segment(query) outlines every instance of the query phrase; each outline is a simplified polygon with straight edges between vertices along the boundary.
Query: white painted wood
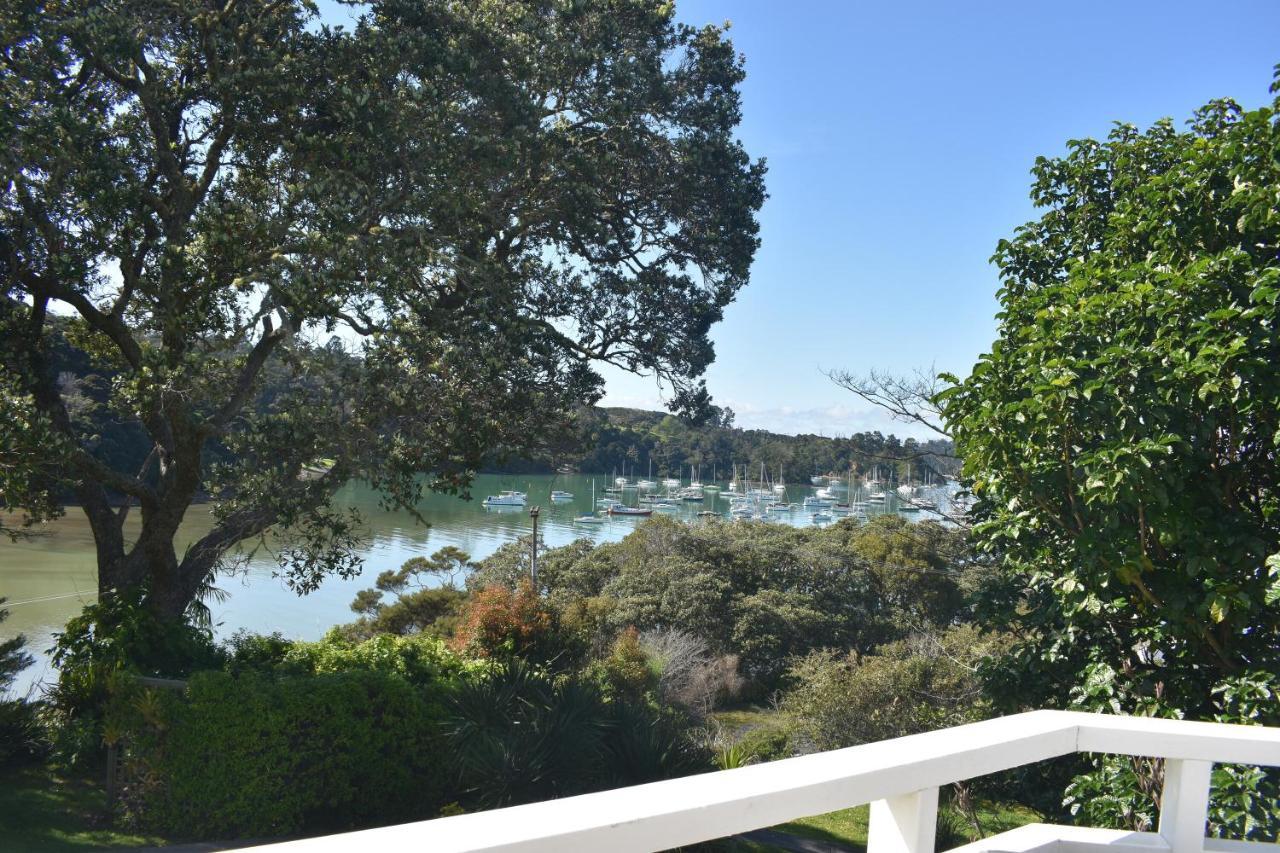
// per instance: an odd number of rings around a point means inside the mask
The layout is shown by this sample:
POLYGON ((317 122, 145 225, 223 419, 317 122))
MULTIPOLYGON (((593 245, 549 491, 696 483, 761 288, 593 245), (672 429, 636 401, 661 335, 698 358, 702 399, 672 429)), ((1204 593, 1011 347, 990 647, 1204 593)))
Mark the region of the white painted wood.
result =
POLYGON ((938 786, 887 799, 873 801, 870 806, 867 853, 934 853, 939 791, 938 786))
POLYGON ((1165 761, 1158 832, 1168 842, 1172 853, 1203 853, 1213 762, 1187 759, 1169 759, 1165 761))
POLYGON ((1280 766, 1280 728, 1097 714, 1058 712, 1069 715, 1076 720, 1079 730, 1079 751, 1245 764, 1265 766, 1280 766))
MULTIPOLYGON (((1169 853, 1170 848, 1164 837, 1157 833, 1044 824, 1031 824, 953 849, 947 853, 1169 853)), ((1211 838, 1205 840, 1205 850, 1209 853, 1278 853, 1280 845, 1257 842, 1231 841, 1211 838)))
MULTIPOLYGON (((755 766, 510 808, 268 846, 260 849, 314 853, 343 850, 411 851, 508 851, 512 853, 622 853, 659 850, 714 839, 878 800, 894 800, 946 784, 1078 751, 1109 752, 1196 761, 1280 765, 1280 729, 1051 711, 1038 711, 903 738, 755 766)), ((1101 836, 1080 836, 1073 828, 1051 827, 1012 837, 1026 841, 1036 839, 1046 853, 1077 853, 1102 843, 1115 853, 1129 847, 1173 853, 1163 835, 1125 833, 1100 843, 1101 836)), ((917 832, 910 853, 931 853, 917 832)), ((1207 842, 1205 850, 1219 849, 1207 842)))

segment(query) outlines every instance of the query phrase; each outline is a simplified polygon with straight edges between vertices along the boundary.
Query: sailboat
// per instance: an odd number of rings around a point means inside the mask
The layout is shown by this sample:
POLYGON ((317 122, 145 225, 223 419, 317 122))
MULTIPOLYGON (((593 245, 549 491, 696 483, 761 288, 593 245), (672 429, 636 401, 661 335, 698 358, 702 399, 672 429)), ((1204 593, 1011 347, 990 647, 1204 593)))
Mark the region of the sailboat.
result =
MULTIPOLYGON (((602 524, 604 519, 592 513, 575 517, 574 522, 580 524, 602 524)), ((592 489, 592 505, 596 506, 595 495, 595 482, 593 478, 592 489)))
POLYGON ((736 463, 731 466, 732 470, 730 483, 724 494, 731 497, 741 494, 736 463))
POLYGON ((652 459, 650 456, 649 461, 649 469, 648 476, 644 479, 638 481, 636 485, 639 490, 649 491, 655 489, 658 485, 652 479, 652 459))

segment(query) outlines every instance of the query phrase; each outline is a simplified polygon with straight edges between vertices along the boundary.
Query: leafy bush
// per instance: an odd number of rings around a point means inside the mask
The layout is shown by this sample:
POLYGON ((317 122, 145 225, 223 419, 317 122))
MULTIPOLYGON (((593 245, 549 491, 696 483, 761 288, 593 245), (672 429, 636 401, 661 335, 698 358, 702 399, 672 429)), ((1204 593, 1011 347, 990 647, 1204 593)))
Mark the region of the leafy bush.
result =
POLYGON ((625 699, 606 700, 590 680, 567 676, 555 676, 512 658, 496 668, 467 675, 452 699, 449 739, 459 789, 468 802, 485 807, 513 804, 684 775, 708 768, 706 752, 693 743, 687 719, 640 701, 625 699))
POLYGON ((873 656, 841 655, 831 651, 815 652, 795 663, 789 674, 794 686, 784 697, 782 707, 795 721, 797 732, 822 751, 926 731, 977 720, 991 712, 983 701, 975 663, 1002 645, 1002 638, 983 634, 971 626, 957 626, 939 634, 884 645, 873 656))
POLYGON ((426 632, 439 636, 450 636, 456 628, 457 618, 467 595, 455 585, 457 578, 471 569, 470 555, 450 546, 437 551, 428 558, 418 556, 410 558, 396 571, 384 571, 377 577, 374 587, 360 591, 351 605, 352 610, 362 616, 358 621, 344 627, 344 632, 355 638, 365 638, 385 633, 407 635, 426 632), (394 597, 391 601, 386 600, 387 593, 394 597))
MULTIPOLYGON (((25 637, 19 636, 0 642, 0 767, 19 762, 33 757, 42 751, 44 746, 37 714, 38 705, 19 698, 10 700, 6 698, 7 692, 20 671, 31 665, 33 658, 25 650, 25 637)), ((0 607, 0 623, 7 619, 8 611, 0 607)), ((0 596, 0 606, 6 601, 0 596)))
POLYGON ((252 672, 237 677, 220 671, 193 674, 182 698, 169 691, 130 689, 115 698, 109 729, 126 737, 126 804, 140 825, 176 836, 214 838, 284 835, 304 831, 332 831, 427 817, 438 807, 445 770, 441 765, 441 717, 439 711, 400 676, 384 672, 357 670, 275 678, 252 672))
MULTIPOLYGON (((1090 768, 1075 775, 1066 790, 1066 805, 1083 821, 1096 826, 1149 830, 1157 824, 1164 763, 1157 760, 1106 755, 1091 758, 1090 768)), ((1209 807, 1208 832, 1210 836, 1272 842, 1280 836, 1280 773, 1276 769, 1237 765, 1215 765, 1209 807)), ((1222 723, 1274 725, 1280 724, 1280 675, 1262 671, 1247 671, 1223 681, 1214 690, 1215 720, 1222 723)), ((1183 717, 1182 713, 1162 702, 1160 694, 1145 695, 1133 673, 1095 664, 1072 694, 1075 707, 1113 712, 1129 708, 1144 716, 1183 717)))
MULTIPOLYGON (((1001 280, 999 337, 964 380, 936 395, 976 499, 974 543, 1002 561, 1003 595, 991 601, 989 624, 1020 637, 1000 665, 986 668, 987 693, 1009 711, 1048 706, 1207 720, 1222 717, 1220 702, 1242 673, 1280 673, 1280 361, 1276 357, 1276 327, 1280 314, 1280 220, 1275 211, 1280 181, 1280 80, 1276 76, 1271 105, 1247 111, 1228 99, 1213 101, 1196 111, 1185 129, 1163 119, 1145 130, 1118 122, 1105 140, 1073 140, 1065 156, 1037 160, 1031 196, 1042 214, 996 247, 1001 280)), ((1117 826, 1150 826, 1155 818, 1160 766, 1107 757, 1073 783, 1069 796, 1084 817, 1117 826)), ((1216 774, 1209 829, 1254 838, 1276 836, 1276 776, 1248 769, 1221 768, 1216 774)), ((1275 693, 1249 722, 1277 723, 1275 693)))
POLYGON ((41 705, 18 698, 15 700, 0 700, 0 769, 32 760, 45 752, 47 744, 39 716, 41 705))
MULTIPOLYGON (((689 525, 660 516, 647 520, 622 541, 593 547, 587 540, 548 551, 540 562, 539 580, 546 605, 560 622, 562 643, 573 638, 576 653, 604 655, 619 632, 635 626, 641 632, 673 628, 702 640, 710 656, 737 655, 740 671, 758 696, 777 688, 788 657, 827 647, 869 652, 882 643, 905 637, 913 628, 940 629, 964 617, 962 581, 973 562, 965 559, 963 534, 929 522, 911 525, 896 517, 883 516, 864 526, 841 522, 826 529, 798 529, 787 526, 739 524, 689 525)), ((528 573, 527 550, 512 546, 480 562, 467 584, 471 590, 514 589, 528 573)))
POLYGON ((481 657, 516 657, 546 663, 562 656, 564 648, 554 614, 535 591, 528 580, 521 580, 515 589, 501 586, 490 586, 475 592, 468 602, 455 635, 454 648, 481 657))
POLYGON ((649 656, 642 646, 638 632, 632 628, 621 633, 616 640, 608 656, 593 664, 588 671, 601 685, 607 697, 642 701, 657 689, 659 681, 649 656))
POLYGON ((144 590, 136 589, 105 595, 69 621, 64 631, 56 635, 53 662, 59 671, 59 680, 49 695, 56 710, 68 716, 97 715, 108 698, 110 684, 117 673, 126 672, 148 676, 180 678, 196 670, 220 667, 224 660, 209 631, 186 622, 163 620, 142 604, 144 590))
POLYGON ((181 678, 196 670, 222 667, 226 655, 214 644, 210 630, 186 622, 163 620, 142 603, 145 590, 136 589, 105 595, 68 622, 63 633, 56 634, 52 662, 58 669, 58 680, 49 691, 47 704, 41 710, 42 725, 46 727, 54 765, 80 768, 103 758, 103 713, 111 695, 123 677, 135 675, 181 678))

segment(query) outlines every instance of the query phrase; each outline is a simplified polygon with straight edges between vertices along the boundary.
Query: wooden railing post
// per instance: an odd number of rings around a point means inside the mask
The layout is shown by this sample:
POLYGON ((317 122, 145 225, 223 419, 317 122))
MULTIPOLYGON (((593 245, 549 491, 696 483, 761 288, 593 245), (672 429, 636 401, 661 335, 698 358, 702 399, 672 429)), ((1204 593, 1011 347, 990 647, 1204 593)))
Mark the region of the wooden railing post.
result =
POLYGON ((1169 845, 1171 853, 1202 853, 1204 846, 1212 766, 1210 761, 1169 759, 1165 762, 1158 831, 1169 845))
POLYGON ((934 853, 938 803, 939 788, 931 787, 908 794, 872 802, 870 806, 867 853, 934 853))

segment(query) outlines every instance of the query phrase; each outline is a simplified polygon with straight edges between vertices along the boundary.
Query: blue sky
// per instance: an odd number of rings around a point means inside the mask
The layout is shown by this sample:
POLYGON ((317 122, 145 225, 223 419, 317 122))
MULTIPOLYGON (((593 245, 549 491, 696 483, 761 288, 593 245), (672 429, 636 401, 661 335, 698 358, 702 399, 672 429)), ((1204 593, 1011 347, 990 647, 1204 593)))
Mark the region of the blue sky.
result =
MULTIPOLYGON (((739 424, 782 431, 842 434, 876 428, 910 434, 830 383, 821 368, 912 370, 932 366, 964 375, 994 338, 997 277, 988 260, 997 241, 1035 214, 1027 198, 1035 156, 1061 154, 1068 138, 1104 136, 1115 119, 1144 126, 1167 115, 1182 123, 1204 101, 1227 95, 1252 108, 1268 102, 1272 68, 1280 59, 1280 2, 820 2, 772 2, 768 0, 677 0, 677 15, 689 24, 732 22, 731 38, 746 58, 742 139, 751 155, 767 157, 769 198, 761 215, 762 241, 749 283, 713 334, 719 358, 706 377, 715 400, 736 410, 739 424)), ((609 372, 606 404, 661 408, 661 395, 652 380, 609 372)))

